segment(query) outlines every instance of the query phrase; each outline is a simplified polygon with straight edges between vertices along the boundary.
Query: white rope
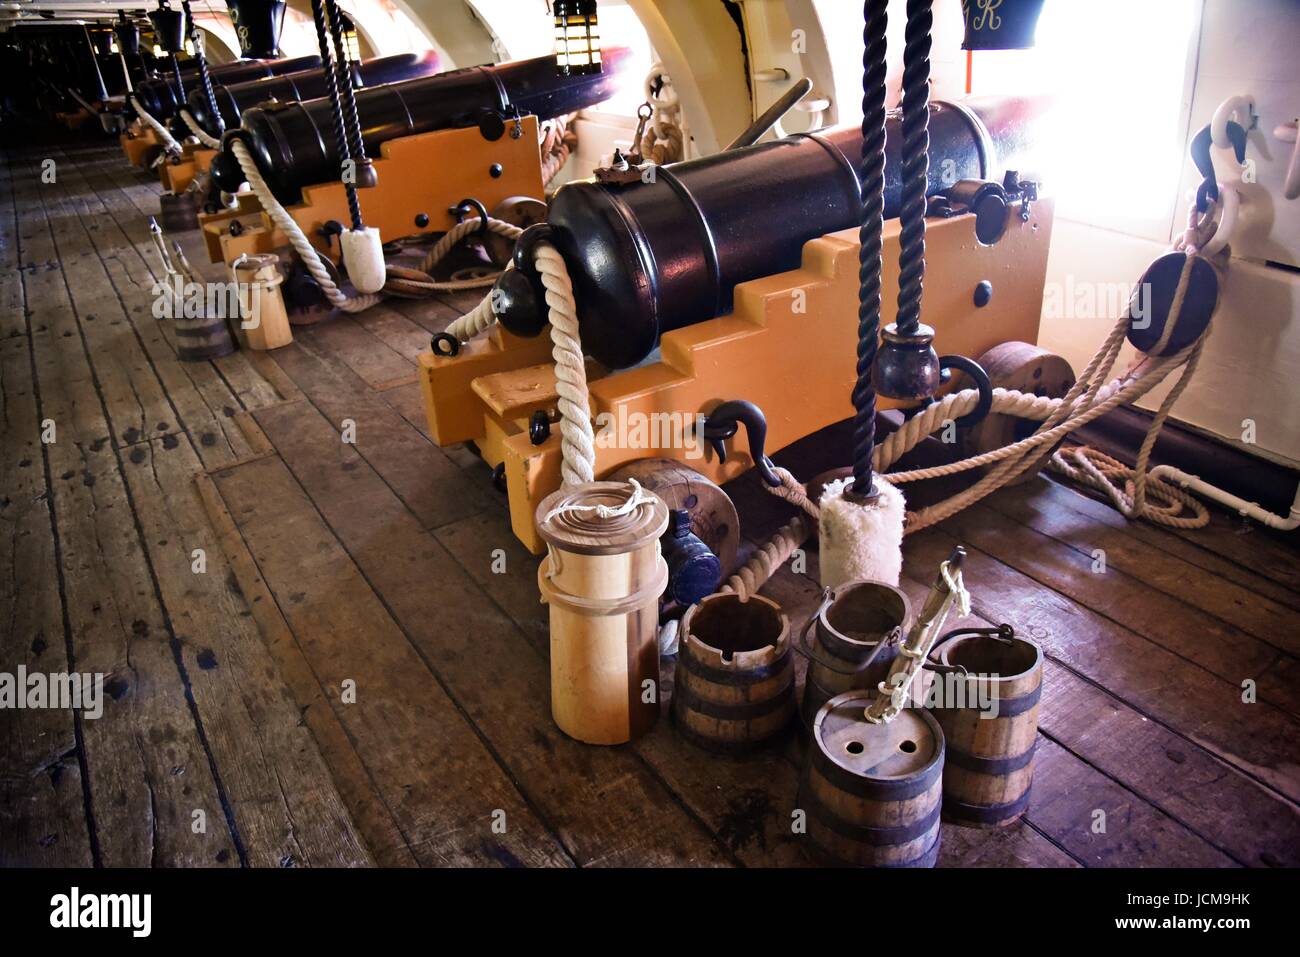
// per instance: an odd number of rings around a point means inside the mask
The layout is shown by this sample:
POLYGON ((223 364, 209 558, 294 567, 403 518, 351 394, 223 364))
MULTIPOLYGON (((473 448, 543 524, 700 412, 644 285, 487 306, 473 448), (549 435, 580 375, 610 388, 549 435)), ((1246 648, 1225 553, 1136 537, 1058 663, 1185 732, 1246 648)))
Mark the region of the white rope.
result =
POLYGON ((614 506, 597 503, 589 504, 569 502, 558 505, 547 514, 540 524, 546 524, 559 515, 578 512, 585 513, 592 513, 601 520, 621 517, 630 514, 643 505, 654 504, 656 497, 647 491, 633 478, 629 478, 628 482, 631 488, 631 494, 622 504, 614 506))
MULTIPOLYGON (((940 522, 992 493, 1034 466, 1045 448, 1118 406, 1142 398, 1180 367, 1183 372, 1153 418, 1133 470, 1091 449, 1054 453, 1049 464, 1053 470, 1103 491, 1123 515, 1171 527, 1197 528, 1209 523, 1208 511, 1191 497, 1163 481, 1149 479, 1147 466, 1153 446, 1174 403, 1189 383, 1210 330, 1208 326, 1194 342, 1172 356, 1158 356, 1173 336, 1189 284, 1196 253, 1189 252, 1160 338, 1140 361, 1119 377, 1107 381, 1127 337, 1128 317, 1120 318, 1067 395, 1059 399, 994 388, 990 412, 1044 422, 1033 435, 1012 444, 952 463, 892 473, 887 469, 938 428, 972 411, 979 403, 978 389, 951 393, 910 418, 873 450, 873 466, 895 484, 948 476, 989 465, 995 467, 972 486, 946 500, 907 515, 905 530, 907 535, 940 522), (1149 494, 1164 504, 1149 503, 1149 494)), ((1178 247, 1192 250, 1207 239, 1204 224, 1195 222, 1178 247)), ((782 488, 768 488, 771 493, 800 505, 790 492, 784 476, 782 488)))
POLYGON ((132 106, 147 126, 153 130, 160 140, 165 151, 178 154, 182 151, 182 147, 171 134, 164 125, 143 109, 136 97, 132 96, 130 100, 132 106))
POLYGON ((455 338, 457 342, 466 342, 487 330, 497 321, 492 306, 494 297, 490 294, 483 298, 475 308, 451 323, 445 331, 449 335, 455 338))
POLYGON ((562 479, 565 486, 588 483, 594 480, 595 456, 595 438, 591 420, 590 402, 585 363, 580 341, 576 304, 566 265, 559 251, 547 243, 538 243, 536 265, 546 291, 557 383, 558 405, 561 416, 562 458, 562 479))
POLYGON ((277 200, 262 176, 246 145, 238 138, 231 141, 231 148, 249 185, 276 226, 286 235, 294 249, 331 304, 345 312, 360 312, 380 302, 382 297, 376 294, 352 297, 346 296, 333 281, 316 250, 297 223, 277 200))
POLYGON ((180 114, 183 121, 203 146, 210 149, 220 149, 221 145, 220 140, 208 134, 200 125, 188 109, 181 109, 180 114))
POLYGON ((954 595, 958 608, 960 617, 969 617, 971 606, 971 597, 964 584, 963 574, 960 568, 953 572, 947 560, 940 566, 940 573, 950 593, 954 595))
POLYGON ((815 527, 812 521, 801 515, 797 515, 784 525, 765 543, 754 551, 750 558, 734 573, 720 589, 720 593, 735 593, 743 603, 758 592, 761 588, 810 537, 815 527))

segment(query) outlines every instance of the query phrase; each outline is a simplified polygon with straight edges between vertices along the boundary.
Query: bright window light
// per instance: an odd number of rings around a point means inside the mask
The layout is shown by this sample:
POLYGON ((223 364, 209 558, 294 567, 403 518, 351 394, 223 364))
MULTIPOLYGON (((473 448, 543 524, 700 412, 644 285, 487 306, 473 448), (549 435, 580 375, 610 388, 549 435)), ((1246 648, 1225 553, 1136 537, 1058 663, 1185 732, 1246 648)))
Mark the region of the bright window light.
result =
POLYGON ((1038 26, 1036 47, 1030 50, 974 53, 972 93, 1047 93, 1057 98, 1046 132, 1042 176, 1062 215, 1087 222, 1145 232, 1166 228, 1185 159, 1184 151, 1189 53, 1199 5, 1195 0, 1091 0, 1087 3, 1047 2, 1038 26))

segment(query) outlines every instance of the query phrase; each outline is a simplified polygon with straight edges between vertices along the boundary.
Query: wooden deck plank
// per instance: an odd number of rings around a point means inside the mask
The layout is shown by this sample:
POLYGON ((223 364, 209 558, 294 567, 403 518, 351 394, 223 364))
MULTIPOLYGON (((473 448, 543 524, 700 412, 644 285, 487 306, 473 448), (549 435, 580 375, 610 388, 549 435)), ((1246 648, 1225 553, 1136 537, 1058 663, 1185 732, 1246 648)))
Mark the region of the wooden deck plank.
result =
POLYGON ((41 186, 33 168, 25 181, 29 188, 20 191, 21 203, 41 203, 52 241, 48 257, 36 261, 53 262, 61 277, 70 276, 61 296, 68 308, 44 321, 60 337, 77 338, 86 335, 93 343, 95 361, 92 367, 97 389, 106 405, 114 443, 124 445, 170 433, 176 429, 174 409, 134 337, 134 333, 108 281, 101 262, 66 197, 67 190, 58 182, 41 186), (81 316, 77 316, 76 306, 81 305, 81 316))
MULTIPOLYGON (((500 767, 487 746, 417 654, 280 458, 268 457, 221 471, 213 479, 264 579, 315 674, 324 695, 356 747, 386 805, 399 824, 403 841, 422 864, 433 866, 484 864, 566 865, 572 860, 500 767), (505 823, 505 833, 493 833, 494 819, 505 823)), ((375 848, 377 858, 389 849, 375 848)))
MULTIPOLYGON (((107 695, 102 718, 82 723, 92 813, 99 842, 100 862, 107 866, 146 866, 152 864, 238 865, 239 850, 225 818, 220 794, 167 639, 166 621, 154 591, 116 457, 107 440, 112 424, 104 418, 108 399, 100 394, 79 337, 64 272, 56 266, 24 271, 24 297, 33 330, 45 330, 30 336, 41 396, 41 415, 57 424, 57 439, 45 446, 54 486, 51 499, 61 546, 65 611, 71 638, 71 665, 76 671, 105 674, 107 695), (197 834, 193 826, 196 810, 206 815, 206 830, 197 834)), ((35 187, 29 170, 18 172, 17 190, 24 263, 39 264, 58 260, 52 231, 35 187)))
MULTIPOLYGON (((1230 512, 1208 502, 1210 522, 1202 529, 1156 529, 1144 523, 1131 523, 1130 533, 1188 561, 1214 571, 1221 571, 1226 565, 1237 568, 1236 576, 1223 571, 1224 575, 1263 592, 1269 582, 1276 587, 1268 592, 1276 600, 1288 601, 1279 597, 1278 589, 1293 602, 1300 598, 1300 548, 1294 533, 1278 532, 1230 512)), ((1085 501, 1073 504, 1088 514, 1100 515, 1099 509, 1110 511, 1109 505, 1099 499, 1101 493, 1085 487, 1077 487, 1055 476, 1045 479, 1050 484, 1069 491, 1085 501)))
POLYGON ((221 773, 225 794, 251 866, 352 866, 371 862, 320 754, 267 650, 241 591, 230 584, 230 571, 192 482, 201 465, 189 443, 157 440, 132 447, 124 467, 144 540, 148 542, 161 599, 168 612, 174 651, 181 664, 214 761, 221 773))
POLYGON ((4 164, 0 172, 0 218, 4 224, 0 231, 0 340, 27 335, 27 324, 23 306, 22 287, 17 274, 20 263, 18 218, 14 206, 12 164, 16 161, 9 155, 0 151, 0 163, 4 164))
MULTIPOLYGON (((1092 490, 1079 488, 1055 476, 1042 475, 1032 485, 1035 494, 1054 507, 1083 515, 1094 523, 1121 532, 1138 542, 1249 590, 1275 603, 1300 611, 1300 591, 1294 590, 1267 577, 1254 567, 1255 560, 1244 566, 1213 551, 1214 544, 1221 539, 1213 529, 1191 534, 1186 538, 1174 534, 1173 530, 1142 521, 1129 521, 1108 504, 1087 494, 1092 490)), ((1266 533, 1258 528, 1247 533, 1238 529, 1233 536, 1255 541, 1266 537, 1266 533)))
POLYGON ((489 484, 475 481, 445 456, 444 452, 408 424, 380 395, 373 392, 347 367, 327 353, 313 352, 318 342, 299 341, 273 352, 273 358, 339 431, 348 419, 355 424, 355 448, 378 473, 428 529, 480 512, 491 503, 494 494, 489 484))
MULTIPOLYGON (((58 587, 57 551, 50 518, 37 400, 32 380, 27 337, 0 338, 0 445, 6 452, 0 459, 0 669, 14 676, 24 666, 29 674, 63 674, 71 672, 58 587)), ((9 707, 0 711, 0 739, 3 749, 0 778, 0 866, 89 866, 93 864, 76 725, 82 718, 68 709, 48 707, 34 709, 9 707)), ((0 273, 0 285, 20 284, 16 270, 0 273)))
MULTIPOLYGON (((201 442, 201 453, 208 468, 249 455, 250 451, 232 417, 245 406, 212 362, 176 362, 177 338, 173 321, 154 316, 155 282, 165 278, 145 228, 136 216, 123 225, 109 204, 115 202, 111 187, 98 193, 91 180, 103 180, 92 169, 88 175, 79 169, 71 169, 67 181, 77 189, 70 207, 76 210, 95 251, 99 255, 109 288, 100 279, 86 295, 101 310, 128 321, 146 360, 163 386, 179 420, 177 428, 193 431, 201 442)), ((123 350, 131 347, 126 337, 115 344, 123 350)))
POLYGON ((430 350, 430 334, 426 329, 385 304, 380 304, 354 316, 345 317, 358 324, 392 351, 406 359, 413 367, 417 364, 419 355, 430 350))
POLYGON ((417 370, 415 363, 391 348, 381 339, 371 333, 365 324, 345 315, 310 326, 295 329, 295 340, 309 344, 313 351, 329 354, 344 364, 372 389, 378 389, 391 382, 413 375, 417 370))
POLYGON ((482 592, 453 556, 434 540, 381 479, 338 435, 331 424, 307 403, 294 403, 257 412, 258 421, 335 533, 459 707, 472 719, 531 803, 555 829, 580 865, 666 865, 727 863, 722 852, 625 749, 589 747, 568 739, 554 726, 549 713, 549 671, 546 661, 482 592))
POLYGON ((1233 860, 1131 791, 1102 774, 1048 738, 1040 735, 1035 760, 1035 779, 1026 816, 1032 824, 1090 866, 1139 867, 1234 867, 1233 860))
MULTIPOLYGON (((1077 563, 1090 571, 1098 549, 1104 557, 1107 609, 1118 616, 1127 603, 1123 596, 1131 591, 1148 600, 1139 609, 1166 626, 1162 631, 1142 631, 1149 637, 1163 637, 1167 647, 1176 639, 1166 632, 1176 627, 1192 631, 1198 641, 1216 637, 1215 646, 1231 641, 1230 633, 1245 633, 1263 643, 1263 648, 1234 653, 1243 668, 1253 651, 1266 660, 1273 658, 1272 650, 1281 650, 1294 659, 1300 648, 1300 630, 1295 627, 1297 611, 1242 586, 1057 504, 1059 497, 1036 494, 1046 483, 1006 489, 990 498, 981 517, 985 524, 1008 527, 991 516, 1002 516, 1078 553, 1077 563), (1188 626, 1194 620, 1202 622, 1205 634, 1188 626)), ((1068 559, 1068 553, 1052 548, 1053 554, 1068 559)), ((1019 542, 1018 531, 1007 537, 1019 542)))
POLYGON ((378 865, 385 867, 418 867, 416 857, 406 844, 396 820, 326 696, 309 663, 278 606, 211 477, 204 472, 195 476, 195 486, 224 554, 231 567, 230 587, 242 593, 280 674, 287 684, 351 815, 378 865))

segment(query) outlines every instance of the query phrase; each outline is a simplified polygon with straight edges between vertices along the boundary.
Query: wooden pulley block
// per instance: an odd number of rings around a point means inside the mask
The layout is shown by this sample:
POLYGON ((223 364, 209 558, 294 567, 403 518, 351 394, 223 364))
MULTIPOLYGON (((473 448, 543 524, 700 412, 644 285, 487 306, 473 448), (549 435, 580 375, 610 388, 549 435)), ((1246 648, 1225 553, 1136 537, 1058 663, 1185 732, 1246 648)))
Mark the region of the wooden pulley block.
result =
POLYGON ((1128 310, 1129 327, 1127 337, 1132 346, 1145 353, 1166 356, 1176 353, 1194 342, 1207 329, 1217 305, 1219 288, 1217 273, 1207 260, 1199 257, 1193 261, 1181 307, 1174 319, 1175 326, 1166 343, 1160 346, 1187 259, 1184 252, 1171 252, 1157 258, 1148 268, 1134 291, 1128 310))
POLYGON ((628 463, 607 476, 608 480, 623 481, 632 478, 664 500, 669 509, 685 509, 689 512, 693 531, 718 557, 725 576, 735 568, 740 538, 740 527, 737 511, 729 496, 716 484, 680 461, 664 458, 647 458, 628 463))
MULTIPOLYGON (((504 200, 491 211, 492 218, 504 221, 524 229, 546 221, 548 207, 546 203, 538 199, 524 196, 514 196, 504 200)), ((494 263, 503 267, 510 259, 514 250, 515 242, 494 233, 488 233, 484 243, 486 250, 494 263)))
MULTIPOLYGON (((993 387, 1018 391, 1055 398, 1063 398, 1075 383, 1075 374, 1065 359, 1040 347, 1019 341, 1009 341, 995 346, 979 358, 979 363, 987 372, 993 387)), ((975 426, 958 430, 959 455, 964 458, 995 450, 1026 438, 1038 429, 1040 422, 1003 414, 991 413, 975 426)), ((1011 484, 1018 484, 1032 480, 1047 461, 1056 446, 1043 452, 1033 467, 1026 470, 1011 484)), ((961 382, 957 388, 969 387, 970 382, 961 382)))

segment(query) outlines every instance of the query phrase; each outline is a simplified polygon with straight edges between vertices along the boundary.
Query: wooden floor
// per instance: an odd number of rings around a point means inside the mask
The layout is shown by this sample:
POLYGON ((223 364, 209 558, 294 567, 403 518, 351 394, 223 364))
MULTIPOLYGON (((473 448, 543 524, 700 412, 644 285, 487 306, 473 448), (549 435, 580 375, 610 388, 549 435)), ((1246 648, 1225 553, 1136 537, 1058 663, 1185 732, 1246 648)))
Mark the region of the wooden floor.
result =
MULTIPOLYGON (((128 167, 115 143, 19 149, 10 141, 0 182, 0 668, 109 674, 103 717, 56 710, 0 711, 0 860, 3 864, 278 866, 363 865, 805 865, 803 839, 790 832, 802 746, 797 740, 747 760, 710 757, 683 742, 666 717, 649 737, 625 748, 591 748, 567 740, 549 720, 546 618, 535 591, 535 561, 515 541, 487 470, 467 449, 437 449, 426 435, 413 360, 457 310, 445 303, 400 304, 298 331, 295 344, 271 354, 239 353, 213 363, 179 364, 168 324, 152 317, 155 262, 144 218, 157 210, 157 183, 128 167), (492 574, 492 549, 508 552, 508 574, 492 574), (44 159, 54 159, 55 182, 41 182, 44 159), (355 424, 355 446, 339 440, 348 419, 355 424)), ((908 538, 905 588, 917 595, 953 543, 965 543, 976 617, 1038 637, 1047 654, 1036 779, 1027 818, 1003 832, 943 827, 942 866, 1275 866, 1300 864, 1300 555, 1287 539, 1218 514, 1209 530, 1179 534, 1130 523, 1092 499, 1044 479, 998 494, 941 527, 908 538), (1243 703, 1243 682, 1253 682, 1259 702, 1243 703), (1105 574, 1094 572, 1095 550, 1105 551, 1105 574)), ((785 515, 749 476, 733 485, 749 540, 762 539, 785 515)), ((801 625, 817 599, 815 557, 805 576, 783 571, 766 589, 801 625)))

